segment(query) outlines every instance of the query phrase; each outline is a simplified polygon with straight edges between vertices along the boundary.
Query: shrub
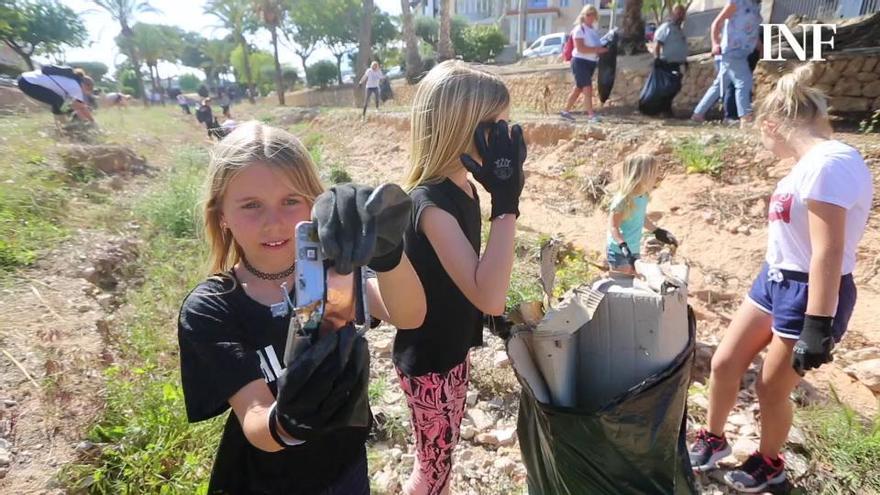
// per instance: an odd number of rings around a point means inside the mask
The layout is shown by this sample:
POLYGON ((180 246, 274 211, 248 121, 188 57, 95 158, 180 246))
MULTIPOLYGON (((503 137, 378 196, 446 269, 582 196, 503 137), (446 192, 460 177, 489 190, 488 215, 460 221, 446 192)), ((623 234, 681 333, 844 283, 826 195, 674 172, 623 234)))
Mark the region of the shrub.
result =
POLYGON ((491 25, 473 25, 465 28, 462 32, 462 46, 456 48, 456 53, 467 61, 487 62, 497 56, 503 49, 507 43, 507 38, 504 34, 497 26, 491 25))
POLYGON ((338 79, 338 71, 335 63, 328 60, 324 60, 317 62, 308 67, 307 74, 308 85, 312 87, 318 86, 323 89, 338 79))
POLYGON ((674 149, 675 154, 683 163, 687 173, 703 173, 715 176, 719 175, 723 169, 724 163, 722 158, 727 146, 724 142, 716 145, 705 145, 694 139, 688 138, 677 143, 674 149))

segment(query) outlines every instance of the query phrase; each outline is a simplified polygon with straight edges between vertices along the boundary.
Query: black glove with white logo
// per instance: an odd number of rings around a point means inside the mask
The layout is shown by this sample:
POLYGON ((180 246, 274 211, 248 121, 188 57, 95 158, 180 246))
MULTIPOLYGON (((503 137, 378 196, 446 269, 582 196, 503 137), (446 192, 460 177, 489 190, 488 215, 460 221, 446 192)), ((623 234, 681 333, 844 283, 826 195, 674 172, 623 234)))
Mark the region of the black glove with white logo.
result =
POLYGON ((502 120, 494 123, 481 123, 474 132, 475 146, 482 160, 482 166, 466 153, 459 156, 464 166, 492 197, 491 220, 505 214, 514 214, 519 216, 519 199, 524 186, 523 164, 527 156, 526 146, 521 127, 514 124, 509 130, 507 122, 502 120))
POLYGON ((833 360, 831 353, 835 343, 832 335, 833 317, 805 315, 804 325, 799 338, 793 349, 792 366, 797 373, 802 376, 807 371, 818 367, 833 360))

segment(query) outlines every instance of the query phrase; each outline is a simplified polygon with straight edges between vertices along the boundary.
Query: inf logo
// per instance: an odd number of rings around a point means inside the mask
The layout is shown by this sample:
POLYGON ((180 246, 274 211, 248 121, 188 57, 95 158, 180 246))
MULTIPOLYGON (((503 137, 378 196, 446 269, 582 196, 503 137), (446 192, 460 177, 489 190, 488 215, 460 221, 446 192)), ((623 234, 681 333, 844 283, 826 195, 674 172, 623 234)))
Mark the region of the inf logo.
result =
POLYGON ((512 176, 513 170, 511 166, 511 160, 507 158, 499 158, 495 160, 494 176, 500 180, 507 180, 512 176))

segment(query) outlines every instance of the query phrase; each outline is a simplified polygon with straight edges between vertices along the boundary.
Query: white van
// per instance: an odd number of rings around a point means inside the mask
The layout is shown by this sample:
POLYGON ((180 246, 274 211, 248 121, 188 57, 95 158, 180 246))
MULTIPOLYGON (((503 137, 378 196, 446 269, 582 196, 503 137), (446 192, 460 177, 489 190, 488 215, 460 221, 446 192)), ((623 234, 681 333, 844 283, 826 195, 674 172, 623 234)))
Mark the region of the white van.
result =
POLYGON ((561 54, 568 34, 564 32, 560 32, 542 36, 535 40, 531 46, 523 52, 523 57, 526 58, 540 57, 561 54))

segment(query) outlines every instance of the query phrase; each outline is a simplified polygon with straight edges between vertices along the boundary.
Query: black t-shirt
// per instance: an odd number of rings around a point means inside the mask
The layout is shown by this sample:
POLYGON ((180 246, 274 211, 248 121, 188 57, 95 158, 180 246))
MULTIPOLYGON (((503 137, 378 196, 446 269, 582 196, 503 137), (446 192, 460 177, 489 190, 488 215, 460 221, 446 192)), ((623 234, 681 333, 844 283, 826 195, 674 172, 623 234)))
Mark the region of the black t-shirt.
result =
POLYGON ((396 366, 408 376, 418 376, 430 373, 444 373, 463 362, 470 348, 482 345, 482 313, 469 301, 444 269, 426 235, 418 230, 419 220, 426 207, 437 207, 449 213, 455 218, 474 250, 479 256, 481 229, 481 216, 478 196, 472 183, 473 199, 450 180, 446 179, 441 183, 418 186, 410 194, 413 204, 411 221, 405 233, 405 251, 420 279, 425 291, 427 303, 427 312, 423 325, 417 329, 399 330, 395 336, 393 359, 396 366))
MULTIPOLYGON (((193 423, 223 414, 229 407, 228 400, 244 386, 256 379, 265 379, 274 396, 276 392, 276 378, 281 372, 290 316, 273 317, 269 308, 251 299, 236 280, 228 274, 212 277, 198 285, 183 301, 178 324, 182 382, 188 418, 193 423)), ((324 438, 273 453, 261 451, 248 442, 234 413, 229 412, 213 467, 208 493, 229 495, 250 494, 314 494, 322 492, 365 455, 365 443, 368 428, 351 428, 329 434, 324 438)))

